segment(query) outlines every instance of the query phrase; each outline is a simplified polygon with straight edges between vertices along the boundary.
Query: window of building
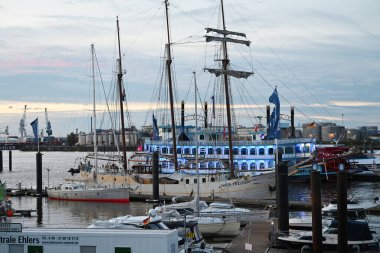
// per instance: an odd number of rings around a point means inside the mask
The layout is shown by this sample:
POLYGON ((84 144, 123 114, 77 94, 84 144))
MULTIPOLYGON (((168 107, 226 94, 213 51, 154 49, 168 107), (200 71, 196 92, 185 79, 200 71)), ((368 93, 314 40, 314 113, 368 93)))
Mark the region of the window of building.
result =
POLYGON ((206 183, 206 178, 202 178, 202 183, 206 183))
POLYGON ((194 179, 194 184, 197 184, 197 179, 194 179))
POLYGON ((9 253, 24 253, 24 245, 22 244, 9 244, 9 253))
POLYGON ((239 153, 239 149, 237 148, 233 148, 233 153, 234 155, 238 155, 239 153))
POLYGON ((115 247, 115 253, 132 253, 131 248, 127 247, 115 247))
POLYGON ((246 162, 243 162, 241 165, 241 170, 247 170, 248 168, 248 166, 246 162))
POLYGON ((170 148, 169 151, 170 154, 173 154, 173 148, 170 148))
POLYGON ((260 169, 265 169, 265 163, 261 162, 260 165, 260 169))
POLYGON ((211 177, 210 181, 213 182, 215 182, 215 178, 213 177, 211 177))
MULTIPOLYGON (((28 245, 28 251, 26 252, 31 253, 43 253, 43 246, 28 245)), ((90 253, 92 252, 87 252, 90 253)), ((95 251, 94 253, 96 253, 95 251)))
POLYGON ((256 149, 254 148, 250 148, 249 153, 250 151, 250 155, 255 155, 256 153, 256 149))
POLYGON ((214 154, 214 149, 212 148, 208 148, 207 154, 208 153, 210 155, 214 154))
POLYGON ((205 151, 206 153, 205 148, 200 148, 200 150, 199 154, 201 155, 205 155, 205 151))
POLYGON ((252 162, 250 165, 250 170, 256 170, 256 166, 255 162, 252 162))
POLYGON ((189 184, 189 179, 186 179, 185 183, 186 181, 186 184, 189 184))
POLYGON ((165 147, 163 147, 162 150, 162 154, 167 154, 167 150, 169 150, 165 147))
POLYGON ((224 155, 229 155, 229 148, 225 148, 224 151, 224 155))
POLYGON ((269 148, 268 150, 268 154, 271 155, 273 154, 274 150, 273 148, 269 148))
POLYGON ((216 152, 218 155, 222 154, 222 149, 221 148, 217 148, 216 151, 216 152))
POLYGON ((247 155, 247 149, 246 148, 242 148, 241 151, 241 155, 247 155))
POLYGON ((204 134, 200 134, 199 137, 200 140, 204 140, 205 139, 205 135, 204 134))
POLYGON ((209 162, 208 164, 208 168, 214 168, 214 163, 213 162, 209 162))
POLYGON ((177 154, 181 154, 182 152, 182 148, 177 148, 177 154))
POLYGON ((259 155, 264 155, 265 153, 265 149, 264 148, 260 148, 259 151, 259 155))
POLYGON ((192 148, 192 155, 196 155, 196 148, 192 148))
POLYGON ((186 155, 190 154, 190 149, 188 147, 184 149, 184 154, 188 154, 186 155))

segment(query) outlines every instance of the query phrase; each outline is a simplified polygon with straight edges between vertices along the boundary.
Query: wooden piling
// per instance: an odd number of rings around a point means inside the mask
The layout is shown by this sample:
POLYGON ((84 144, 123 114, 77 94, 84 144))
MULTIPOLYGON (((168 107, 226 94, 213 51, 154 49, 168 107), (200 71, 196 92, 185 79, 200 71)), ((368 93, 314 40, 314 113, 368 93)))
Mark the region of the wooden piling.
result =
POLYGON ((319 252, 318 253, 322 252, 322 230, 321 199, 321 191, 320 172, 314 169, 311 173, 311 195, 312 217, 312 224, 313 252, 315 253, 319 252))
POLYGON ((12 171, 12 152, 13 151, 9 150, 9 171, 12 171))
POLYGON ((4 172, 3 171, 3 154, 1 149, 0 151, 0 173, 4 172))
POLYGON ((343 170, 338 171, 337 180, 337 198, 338 220, 338 253, 343 253, 348 252, 348 248, 347 227, 347 172, 343 170))
POLYGON ((36 152, 36 176, 37 182, 36 194, 37 196, 41 196, 42 194, 42 153, 38 152, 37 154, 36 152))
POLYGON ((152 156, 152 160, 153 164, 152 164, 153 182, 153 200, 159 200, 159 159, 158 152, 154 152, 152 156))

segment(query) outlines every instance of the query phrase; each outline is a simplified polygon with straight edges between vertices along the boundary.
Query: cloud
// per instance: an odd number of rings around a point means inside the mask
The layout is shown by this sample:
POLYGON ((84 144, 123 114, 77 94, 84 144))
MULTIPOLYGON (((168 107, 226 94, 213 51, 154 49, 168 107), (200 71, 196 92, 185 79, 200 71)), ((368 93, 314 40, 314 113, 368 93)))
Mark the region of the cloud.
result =
POLYGON ((330 101, 330 104, 335 106, 350 107, 376 107, 380 106, 380 102, 376 102, 358 101, 330 101))

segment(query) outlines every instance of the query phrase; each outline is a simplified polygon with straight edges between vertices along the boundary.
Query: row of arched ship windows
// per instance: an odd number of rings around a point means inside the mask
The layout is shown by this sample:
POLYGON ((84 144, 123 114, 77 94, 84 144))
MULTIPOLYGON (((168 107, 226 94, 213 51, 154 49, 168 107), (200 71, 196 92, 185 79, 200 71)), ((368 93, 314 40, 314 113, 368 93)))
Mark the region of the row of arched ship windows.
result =
MULTIPOLYGON (((274 166, 274 161, 272 160, 268 160, 270 161, 263 161, 257 162, 253 161, 245 162, 237 163, 239 162, 234 162, 234 167, 235 169, 246 170, 262 170, 275 167, 274 166)), ((199 163, 199 168, 202 169, 218 169, 223 168, 222 164, 219 162, 203 162, 199 163)), ((174 166, 175 165, 171 162, 167 161, 161 163, 162 168, 170 168, 174 166)), ((196 166, 197 165, 193 164, 188 167, 191 169, 196 169, 196 166)), ((181 166, 181 161, 180 164, 181 166)))
MULTIPOLYGON (((233 155, 274 155, 274 150, 272 146, 266 149, 263 147, 257 148, 251 147, 253 148, 240 147, 242 148, 233 148, 233 155)), ((283 154, 295 154, 310 153, 310 147, 306 145, 296 145, 295 147, 291 146, 285 147, 279 147, 279 152, 283 154)), ((229 155, 229 147, 219 147, 215 148, 211 147, 206 148, 202 147, 198 149, 198 155, 229 155)), ((190 155, 196 155, 196 147, 177 147, 177 154, 190 155)), ((158 147, 150 146, 148 151, 153 152, 157 151, 161 154, 173 154, 173 148, 165 147, 158 147)))

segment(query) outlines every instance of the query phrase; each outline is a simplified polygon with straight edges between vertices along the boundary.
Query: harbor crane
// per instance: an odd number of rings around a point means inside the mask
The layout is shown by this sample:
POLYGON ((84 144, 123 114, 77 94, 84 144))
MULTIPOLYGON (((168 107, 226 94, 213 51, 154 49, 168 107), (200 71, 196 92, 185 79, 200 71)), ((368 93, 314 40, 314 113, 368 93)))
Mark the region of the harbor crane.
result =
POLYGON ((51 123, 49 119, 48 118, 47 108, 45 108, 45 117, 46 129, 46 133, 48 136, 48 137, 47 141, 50 142, 50 138, 52 134, 51 123))
POLYGON ((20 135, 20 139, 21 141, 25 141, 26 139, 27 132, 26 131, 26 117, 27 105, 24 105, 24 109, 23 116, 20 121, 19 128, 20 135))

